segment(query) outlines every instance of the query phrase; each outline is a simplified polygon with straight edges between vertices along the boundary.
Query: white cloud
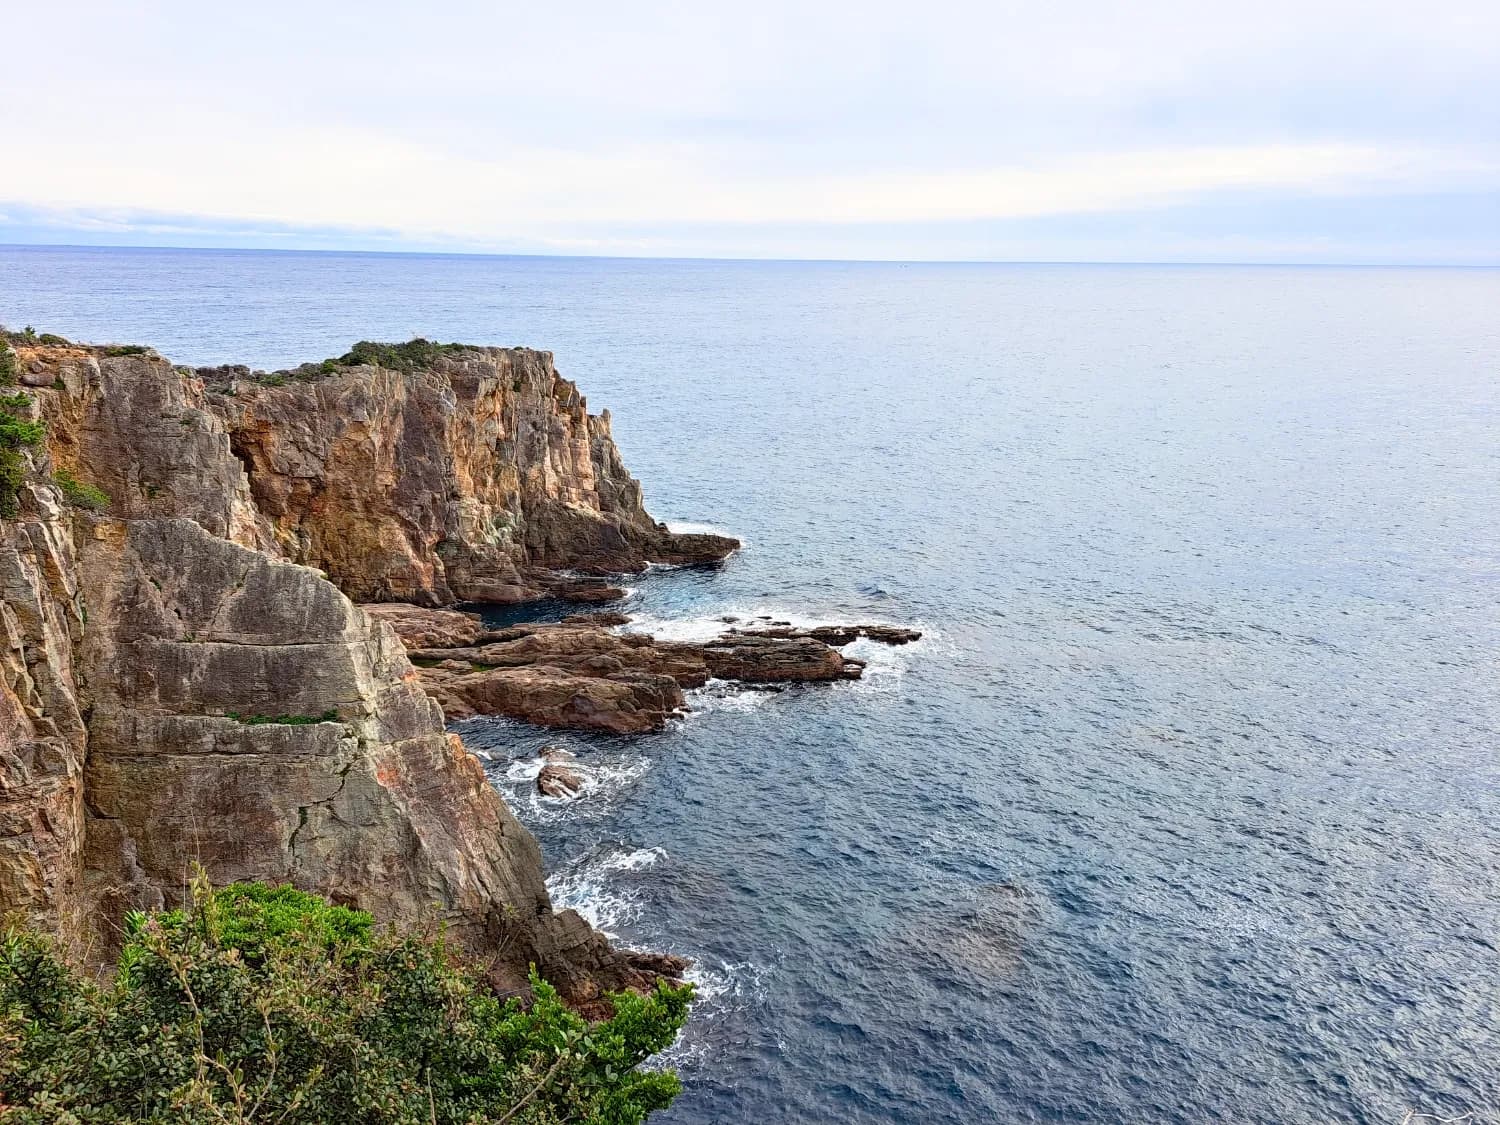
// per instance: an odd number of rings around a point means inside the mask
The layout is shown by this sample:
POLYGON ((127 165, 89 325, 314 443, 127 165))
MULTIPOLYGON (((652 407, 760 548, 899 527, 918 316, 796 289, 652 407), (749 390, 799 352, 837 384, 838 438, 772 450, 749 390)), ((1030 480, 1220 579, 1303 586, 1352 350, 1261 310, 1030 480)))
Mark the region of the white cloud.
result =
POLYGON ((1252 191, 1279 198, 1500 190, 1500 5, 1458 0, 1435 9, 1375 0, 1269 0, 1253 8, 1180 0, 1061 4, 766 2, 754 6, 452 3, 433 9, 373 1, 362 6, 269 2, 250 8, 178 3, 29 5, 10 18, 9 41, 58 47, 12 52, 0 74, 0 122, 9 148, 0 201, 90 213, 129 225, 131 212, 222 217, 232 223, 376 228, 477 246, 528 240, 563 246, 635 245, 646 227, 931 224, 1174 207, 1252 191))

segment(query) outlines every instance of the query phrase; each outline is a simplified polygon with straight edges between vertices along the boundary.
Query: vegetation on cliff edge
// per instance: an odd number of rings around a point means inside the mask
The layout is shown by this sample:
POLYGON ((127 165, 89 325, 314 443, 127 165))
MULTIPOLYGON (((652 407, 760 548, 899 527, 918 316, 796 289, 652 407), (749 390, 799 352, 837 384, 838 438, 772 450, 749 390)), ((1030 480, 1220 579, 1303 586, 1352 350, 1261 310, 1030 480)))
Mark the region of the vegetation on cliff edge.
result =
POLYGON ((45 430, 43 423, 24 420, 18 412, 31 409, 32 401, 26 394, 0 395, 0 517, 13 518, 19 513, 18 493, 25 476, 26 465, 22 450, 36 446, 42 441, 45 430))
POLYGON ((10 1125, 51 1123, 280 1122, 545 1125, 567 1122, 630 1125, 669 1103, 681 1087, 670 1071, 640 1069, 646 1059, 670 1045, 686 1016, 692 986, 659 987, 652 996, 619 995, 612 1019, 591 1026, 561 1003, 553 989, 533 974, 531 1005, 502 999, 456 959, 439 934, 378 932, 368 915, 286 887, 240 884, 213 891, 199 875, 189 908, 156 915, 131 915, 116 977, 102 986, 67 964, 46 939, 13 927, 0 940, 0 1121, 10 1125))
POLYGON ((371 365, 403 372, 408 372, 433 365, 441 356, 464 351, 466 346, 458 343, 441 344, 419 337, 403 343, 383 343, 368 341, 359 341, 352 346, 349 352, 336 360, 324 361, 342 366, 371 365))

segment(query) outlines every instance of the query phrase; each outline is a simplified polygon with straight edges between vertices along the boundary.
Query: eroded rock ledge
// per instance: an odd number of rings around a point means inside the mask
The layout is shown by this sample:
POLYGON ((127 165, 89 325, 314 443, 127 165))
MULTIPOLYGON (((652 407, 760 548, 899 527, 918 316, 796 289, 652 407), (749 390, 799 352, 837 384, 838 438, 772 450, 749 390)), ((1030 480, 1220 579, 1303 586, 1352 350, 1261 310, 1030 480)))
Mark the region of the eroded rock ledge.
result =
POLYGON ((634 733, 658 729, 686 708, 684 689, 700 687, 712 679, 771 684, 858 679, 866 665, 839 652, 839 648, 863 637, 889 644, 903 644, 921 637, 917 631, 886 625, 836 625, 802 629, 785 625, 746 623, 709 642, 665 642, 646 634, 615 631, 629 620, 621 615, 576 615, 556 624, 525 624, 498 630, 485 629, 479 615, 390 604, 364 605, 370 616, 390 623, 406 645, 422 685, 451 720, 479 714, 502 715, 543 726, 634 733))

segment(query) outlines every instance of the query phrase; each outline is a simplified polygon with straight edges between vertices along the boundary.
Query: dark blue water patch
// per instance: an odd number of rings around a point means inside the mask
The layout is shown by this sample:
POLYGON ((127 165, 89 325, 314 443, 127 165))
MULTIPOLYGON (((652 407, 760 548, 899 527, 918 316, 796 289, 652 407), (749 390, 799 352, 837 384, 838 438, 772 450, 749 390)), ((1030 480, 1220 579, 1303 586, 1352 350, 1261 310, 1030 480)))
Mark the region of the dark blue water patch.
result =
POLYGON ((929 635, 909 649, 858 648, 873 661, 866 681, 759 694, 713 684, 665 732, 628 739, 538 731, 496 719, 460 724, 499 787, 541 841, 559 900, 582 907, 625 942, 692 955, 707 994, 674 1056, 688 1087, 664 1122, 1400 1122, 1406 1111, 1494 1118, 1500 1041, 1500 687, 1500 516, 1493 501, 1500 476, 1500 274, 1494 271, 885 266, 840 264, 572 262, 3 250, 0 319, 92 339, 148 340, 180 362, 244 361, 270 368, 342 352, 356 338, 430 337, 545 346, 601 407, 658 517, 714 521, 747 544, 718 570, 651 570, 625 608, 643 628, 701 636, 726 615, 917 623, 929 635), (539 799, 529 774, 547 744, 573 749, 592 786, 572 804, 539 799))
POLYGON ((533 602, 507 605, 490 603, 467 603, 456 606, 459 610, 478 614, 488 629, 502 629, 515 625, 535 622, 542 623, 557 622, 569 615, 600 607, 582 606, 556 598, 546 598, 533 602))

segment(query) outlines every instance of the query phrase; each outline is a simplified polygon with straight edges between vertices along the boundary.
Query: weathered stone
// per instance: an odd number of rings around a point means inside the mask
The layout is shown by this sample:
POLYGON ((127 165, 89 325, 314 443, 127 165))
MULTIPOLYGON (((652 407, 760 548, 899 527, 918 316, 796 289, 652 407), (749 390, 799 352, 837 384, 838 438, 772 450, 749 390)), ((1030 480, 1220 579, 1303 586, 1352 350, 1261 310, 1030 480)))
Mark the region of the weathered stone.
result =
POLYGON ((54 465, 101 489, 110 499, 110 513, 129 518, 191 518, 213 534, 262 550, 272 545, 271 529, 254 507, 244 466, 233 456, 224 418, 209 407, 202 383, 153 353, 110 356, 105 348, 57 347, 27 349, 47 371, 49 390, 38 394, 48 424, 47 447, 54 465))
POLYGON ((80 950, 87 945, 87 911, 80 894, 84 826, 83 771, 87 742, 74 669, 73 646, 83 627, 84 605, 77 586, 75 554, 66 519, 52 488, 26 488, 26 513, 17 521, 0 520, 0 909, 20 912, 30 923, 55 932, 69 947, 80 950))
POLYGON ((632 620, 630 616, 618 612, 604 611, 591 613, 570 614, 562 618, 560 623, 566 625, 588 625, 607 628, 628 624, 632 620))
POLYGON ((730 632, 710 643, 661 642, 646 634, 616 633, 589 614, 552 624, 526 624, 482 634, 474 645, 412 649, 423 685, 452 720, 478 714, 500 714, 541 725, 629 733, 660 728, 685 705, 681 689, 702 687, 711 677, 766 684, 857 679, 866 665, 807 635, 781 636, 758 632, 730 632))
POLYGON ((577 771, 549 762, 539 772, 536 783, 539 792, 546 796, 567 799, 577 796, 583 787, 583 778, 577 771))
POLYGON ((177 904, 189 862, 201 863, 216 883, 250 878, 290 883, 363 906, 383 918, 414 918, 435 903, 455 941, 490 960, 499 983, 520 988, 527 963, 588 994, 584 978, 609 974, 609 954, 601 943, 586 974, 562 953, 533 843, 419 687, 393 629, 361 612, 315 572, 236 546, 185 520, 96 521, 84 546, 83 576, 93 618, 82 652, 95 687, 85 791, 88 795, 87 878, 101 923, 128 907, 177 904), (278 714, 331 720, 296 725, 242 720, 278 714))
POLYGON ((476 714, 503 715, 547 727, 598 730, 621 735, 659 729, 686 704, 680 685, 671 676, 641 672, 572 670, 546 665, 505 668, 486 668, 458 675, 439 668, 421 668, 422 682, 451 719, 476 714))
POLYGON ((473 644, 484 630, 482 622, 477 614, 421 607, 403 603, 368 603, 360 606, 370 617, 389 623, 407 648, 450 647, 473 644))
POLYGON ((894 646, 903 645, 921 639, 921 631, 898 626, 877 624, 827 625, 802 628, 779 623, 769 626, 753 628, 743 631, 750 634, 790 639, 809 638, 834 647, 842 647, 860 638, 864 638, 894 646))
POLYGON ((676 536, 644 512, 639 484, 626 471, 610 436, 610 414, 590 415, 575 385, 557 374, 550 353, 519 349, 449 349, 427 366, 404 372, 374 367, 343 368, 318 378, 283 378, 280 385, 230 378, 214 404, 227 417, 235 452, 248 468, 255 500, 287 557, 321 568, 347 593, 361 601, 410 601, 437 606, 462 601, 517 602, 541 598, 555 581, 549 571, 567 568, 592 573, 640 571, 649 562, 702 562, 722 558, 739 545, 726 537, 676 536))
POLYGON ((622 588, 603 584, 571 583, 552 588, 552 595, 571 603, 602 603, 622 600, 628 595, 628 591, 622 588))
POLYGON ((731 633, 703 647, 702 651, 712 674, 715 678, 759 682, 815 681, 844 678, 845 660, 835 649, 811 638, 783 638, 753 634, 731 633))

